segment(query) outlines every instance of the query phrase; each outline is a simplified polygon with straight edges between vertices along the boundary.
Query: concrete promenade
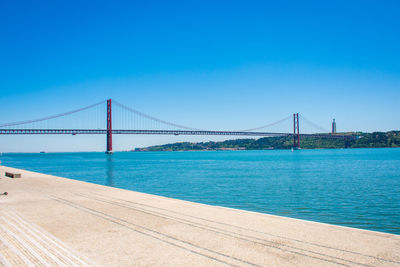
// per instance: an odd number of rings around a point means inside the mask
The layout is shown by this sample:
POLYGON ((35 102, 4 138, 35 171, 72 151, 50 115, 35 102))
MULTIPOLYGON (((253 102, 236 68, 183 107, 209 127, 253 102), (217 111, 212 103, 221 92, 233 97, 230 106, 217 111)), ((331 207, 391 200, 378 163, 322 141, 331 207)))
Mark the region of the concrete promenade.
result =
POLYGON ((400 236, 306 221, 195 203, 97 185, 73 180, 0 166, 0 193, 7 191, 8 195, 0 195, 0 266, 32 266, 37 265, 72 266, 228 266, 400 266, 400 236), (22 178, 9 178, 4 175, 5 171, 22 173, 22 178))

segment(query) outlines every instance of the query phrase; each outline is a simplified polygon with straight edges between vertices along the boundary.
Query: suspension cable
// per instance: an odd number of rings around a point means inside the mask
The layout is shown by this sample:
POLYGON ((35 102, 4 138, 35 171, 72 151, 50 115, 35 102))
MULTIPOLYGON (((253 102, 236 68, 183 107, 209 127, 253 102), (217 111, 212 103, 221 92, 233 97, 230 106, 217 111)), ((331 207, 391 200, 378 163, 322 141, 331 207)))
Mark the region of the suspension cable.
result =
MULTIPOLYGON (((201 129, 193 128, 177 124, 159 119, 143 113, 139 111, 132 108, 126 106, 114 100, 113 103, 140 116, 144 117, 148 119, 162 123, 171 126, 175 127, 189 130, 202 131, 201 129)), ((238 131, 245 132, 249 132, 269 127, 273 126, 287 120, 292 117, 290 115, 278 121, 269 124, 254 128, 242 130, 238 131)))
POLYGON ((143 113, 132 108, 126 106, 114 100, 113 103, 125 109, 138 115, 154 121, 171 126, 183 129, 190 130, 198 131, 202 131, 202 130, 181 125, 166 121, 159 119, 143 113))
MULTIPOLYGON (((69 115, 83 111, 105 103, 106 99, 97 103, 81 108, 67 112, 61 113, 54 115, 31 120, 12 122, 10 123, 0 124, 0 128, 4 127, 20 125, 37 122, 49 120, 69 115)), ((114 100, 113 103, 117 105, 122 108, 142 117, 167 125, 187 130, 202 131, 201 129, 194 128, 181 125, 167 121, 162 120, 151 116, 129 107, 122 104, 114 100)), ((242 130, 238 130, 241 132, 249 132, 258 130, 276 125, 285 121, 292 117, 291 115, 275 122, 254 128, 242 130)), ((307 123, 325 132, 329 132, 329 131, 318 125, 312 122, 302 115, 301 114, 302 119, 307 123)))
POLYGON ((4 127, 20 125, 37 122, 44 121, 60 117, 69 115, 82 111, 86 110, 104 103, 107 102, 104 100, 102 101, 97 103, 81 108, 67 112, 54 115, 41 118, 23 121, 14 122, 10 123, 0 124, 0 128, 4 127))
POLYGON ((270 127, 276 125, 289 119, 290 117, 291 119, 291 115, 288 116, 280 120, 269 124, 254 128, 242 130, 239 131, 245 132, 249 132, 259 130, 261 129, 270 127))
POLYGON ((305 117, 304 115, 300 114, 300 115, 302 119, 303 120, 310 125, 324 132, 329 132, 327 133, 331 132, 323 127, 319 126, 319 125, 314 123, 305 117))

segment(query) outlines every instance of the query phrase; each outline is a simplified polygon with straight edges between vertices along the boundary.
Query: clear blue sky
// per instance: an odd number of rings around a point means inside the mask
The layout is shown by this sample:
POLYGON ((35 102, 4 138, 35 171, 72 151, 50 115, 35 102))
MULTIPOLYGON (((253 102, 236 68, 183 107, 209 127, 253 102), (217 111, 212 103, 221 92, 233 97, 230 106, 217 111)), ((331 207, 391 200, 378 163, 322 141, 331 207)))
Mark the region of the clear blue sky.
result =
MULTIPOLYGON (((400 1, 121 1, 0 1, 0 123, 35 118, 66 111, 110 98, 160 118, 199 128, 243 129, 268 123, 298 111, 329 130, 332 117, 337 119, 338 131, 384 131, 400 128, 400 1)), ((0 136, 0 151, 53 151, 104 150, 104 136, 77 137, 47 136, 0 136)), ((116 150, 167 142, 207 140, 211 137, 124 136, 114 138, 116 150)))

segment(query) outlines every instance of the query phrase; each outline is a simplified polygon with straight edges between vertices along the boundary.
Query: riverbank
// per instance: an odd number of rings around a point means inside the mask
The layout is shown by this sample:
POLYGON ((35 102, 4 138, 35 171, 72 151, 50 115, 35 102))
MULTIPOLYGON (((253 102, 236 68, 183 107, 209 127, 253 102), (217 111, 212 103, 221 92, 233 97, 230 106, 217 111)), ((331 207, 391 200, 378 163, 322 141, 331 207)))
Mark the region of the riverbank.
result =
MULTIPOLYGON (((274 137, 264 137, 256 139, 249 138, 245 139, 236 139, 217 142, 199 142, 195 143, 187 142, 181 142, 140 148, 136 148, 134 151, 138 152, 147 151, 196 151, 219 150, 264 150, 291 149, 293 146, 293 137, 289 136, 276 136, 274 137)), ((353 138, 327 138, 329 135, 317 137, 313 137, 301 136, 300 145, 302 149, 317 149, 350 148, 383 148, 400 147, 400 131, 395 131, 366 133, 360 132, 355 132, 339 133, 343 136, 348 136, 353 138)))
POLYGON ((318 223, 270 215, 201 204, 114 188, 0 166, 0 193, 6 190, 9 194, 0 196, 0 242, 0 259, 2 263, 20 263, 24 262, 66 264, 73 262, 80 265, 122 266, 126 265, 215 266, 223 265, 242 266, 296 265, 305 266, 350 265, 400 266, 400 236, 396 235, 318 223), (4 176, 5 171, 22 173, 22 178, 11 179, 4 176))

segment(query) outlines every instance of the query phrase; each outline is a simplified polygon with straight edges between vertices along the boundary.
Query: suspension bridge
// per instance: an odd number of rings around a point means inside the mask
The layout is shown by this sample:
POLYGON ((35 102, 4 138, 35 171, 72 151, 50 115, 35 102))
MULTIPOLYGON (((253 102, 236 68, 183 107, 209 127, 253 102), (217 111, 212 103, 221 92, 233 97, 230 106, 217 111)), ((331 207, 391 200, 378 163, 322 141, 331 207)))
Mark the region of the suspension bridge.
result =
POLYGON ((355 138, 355 136, 331 133, 297 113, 291 115, 272 123, 249 129, 234 131, 206 130, 193 128, 160 119, 146 114, 113 100, 109 99, 88 106, 71 111, 37 119, 0 124, 0 135, 39 135, 54 134, 70 135, 93 134, 102 134, 106 135, 106 153, 112 153, 113 149, 113 134, 170 135, 199 135, 222 136, 247 136, 268 137, 285 136, 293 138, 293 148, 300 148, 300 141, 301 137, 331 138, 344 138, 348 139, 355 138), (292 119, 293 121, 293 132, 266 132, 262 130, 292 119), (321 133, 300 133, 300 118, 307 123, 322 131, 321 133), (97 110, 96 115, 88 115, 88 110, 97 110), (65 118, 76 118, 71 120, 65 120, 65 118))

